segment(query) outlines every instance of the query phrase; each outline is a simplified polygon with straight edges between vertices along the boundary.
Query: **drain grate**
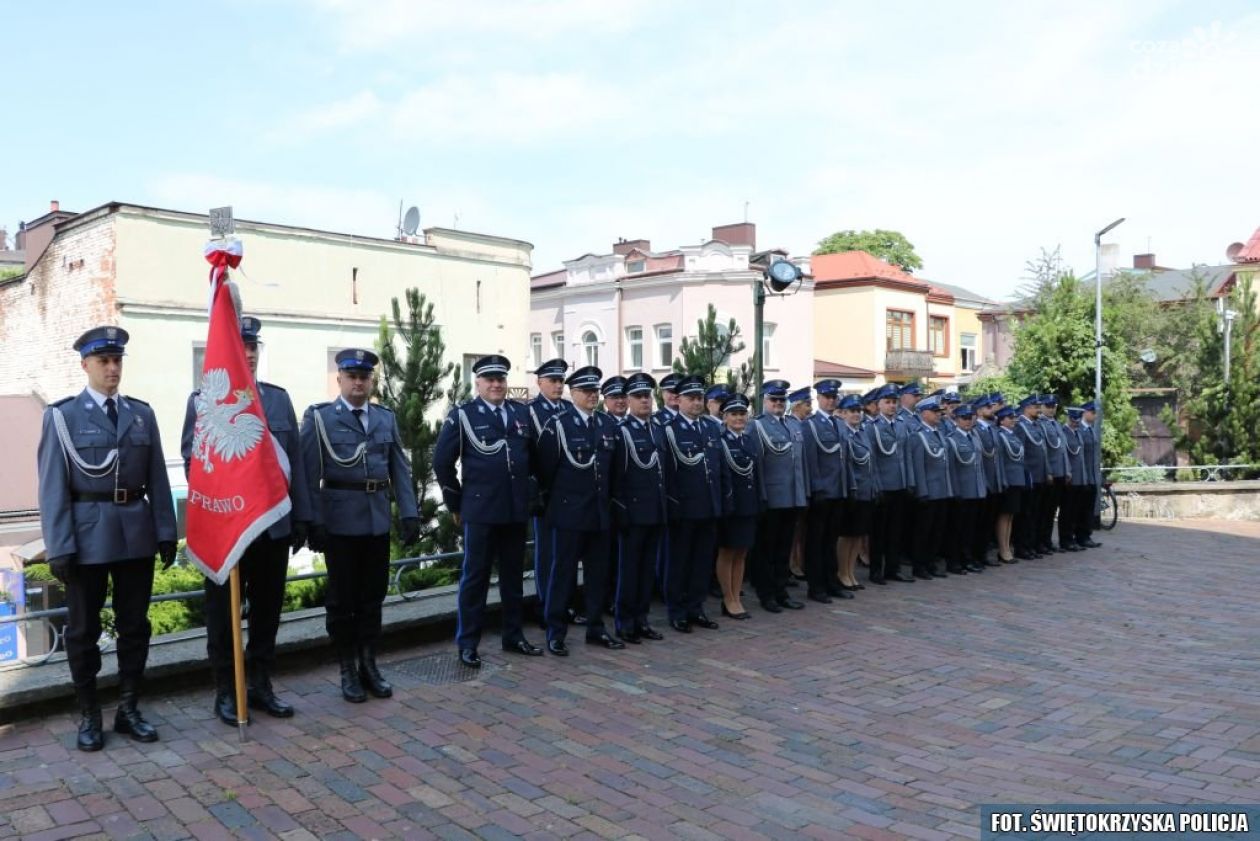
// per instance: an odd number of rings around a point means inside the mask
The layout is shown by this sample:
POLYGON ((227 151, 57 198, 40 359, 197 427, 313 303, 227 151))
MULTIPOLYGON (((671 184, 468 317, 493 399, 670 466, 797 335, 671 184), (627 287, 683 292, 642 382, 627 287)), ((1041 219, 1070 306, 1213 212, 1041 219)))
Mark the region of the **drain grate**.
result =
POLYGON ((504 668, 504 663, 483 656, 480 669, 470 669, 461 664, 454 652, 429 655, 381 664, 384 671, 396 672, 419 680, 430 685, 440 685, 470 681, 484 678, 500 671, 504 668))

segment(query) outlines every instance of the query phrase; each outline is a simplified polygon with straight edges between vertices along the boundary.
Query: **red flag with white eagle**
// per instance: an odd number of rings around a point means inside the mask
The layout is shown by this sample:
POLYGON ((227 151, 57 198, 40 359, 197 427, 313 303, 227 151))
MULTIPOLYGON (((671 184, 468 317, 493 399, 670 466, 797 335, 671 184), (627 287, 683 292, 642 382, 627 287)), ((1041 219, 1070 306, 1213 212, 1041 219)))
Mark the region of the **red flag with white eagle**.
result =
POLYGON ((250 543, 289 512, 289 464, 282 448, 269 432, 257 387, 247 362, 240 327, 239 294, 226 273, 240 264, 243 249, 237 240, 211 242, 206 248, 206 258, 211 264, 209 325, 200 390, 195 399, 196 418, 189 469, 186 517, 187 555, 210 579, 222 585, 250 543))

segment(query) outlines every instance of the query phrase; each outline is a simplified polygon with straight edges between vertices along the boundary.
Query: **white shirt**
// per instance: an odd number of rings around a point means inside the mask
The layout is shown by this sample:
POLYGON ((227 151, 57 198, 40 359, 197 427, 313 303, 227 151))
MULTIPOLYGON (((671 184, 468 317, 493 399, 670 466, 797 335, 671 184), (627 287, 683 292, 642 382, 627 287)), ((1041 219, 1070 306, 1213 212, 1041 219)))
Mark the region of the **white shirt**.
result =
MULTIPOLYGON (((100 393, 87 385, 86 390, 100 409, 104 410, 104 402, 112 396, 100 393)), ((121 402, 119 397, 116 393, 112 397, 116 408, 120 406, 121 402)))
POLYGON ((583 426, 589 427, 592 416, 593 415, 582 410, 574 405, 574 411, 581 420, 583 426))
POLYGON ((499 421, 503 424, 505 430, 509 428, 508 414, 505 403, 501 403, 497 406, 491 403, 487 400, 483 398, 478 398, 483 405, 491 412, 498 416, 499 421))
POLYGON ((361 409, 363 413, 358 417, 364 432, 367 433, 369 426, 369 411, 370 402, 366 402, 360 407, 356 407, 351 404, 343 397, 339 397, 339 401, 349 410, 353 412, 356 408, 361 409))

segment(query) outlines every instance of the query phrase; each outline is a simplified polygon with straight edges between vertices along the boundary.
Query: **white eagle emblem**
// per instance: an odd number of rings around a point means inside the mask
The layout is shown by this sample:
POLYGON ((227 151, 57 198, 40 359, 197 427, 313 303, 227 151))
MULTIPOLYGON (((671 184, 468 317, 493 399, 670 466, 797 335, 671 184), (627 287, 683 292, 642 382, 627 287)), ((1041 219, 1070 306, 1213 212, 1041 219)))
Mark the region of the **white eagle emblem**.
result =
POLYGON ((200 393, 195 398, 196 418, 191 456, 201 461, 206 473, 213 472, 212 453, 226 462, 243 457, 258 444, 266 430, 264 422, 254 415, 245 413, 245 409, 255 400, 253 388, 238 389, 233 393, 235 400, 229 404, 224 402, 232 384, 225 368, 207 370, 203 376, 200 393))

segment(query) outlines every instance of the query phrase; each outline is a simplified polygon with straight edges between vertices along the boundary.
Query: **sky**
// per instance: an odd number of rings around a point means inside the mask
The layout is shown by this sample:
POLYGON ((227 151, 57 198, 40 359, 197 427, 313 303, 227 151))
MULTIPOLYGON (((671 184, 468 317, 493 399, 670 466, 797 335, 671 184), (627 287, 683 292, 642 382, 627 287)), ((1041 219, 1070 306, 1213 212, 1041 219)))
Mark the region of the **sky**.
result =
POLYGON ((0 138, 0 224, 12 231, 59 200, 64 210, 85 210, 112 200, 199 212, 230 203, 240 218, 389 237, 397 224, 400 203, 419 206, 422 226, 454 227, 533 242, 536 274, 588 252, 607 253, 618 238, 646 238, 658 251, 707 240, 713 226, 749 219, 757 224, 758 246, 805 254, 836 230, 886 228, 904 232, 925 262, 918 275, 1001 299, 1010 295, 1041 248, 1056 248, 1079 274, 1093 269, 1093 233, 1120 216, 1128 220, 1105 239, 1118 245, 1122 263, 1149 249, 1165 267, 1223 263, 1225 249, 1259 227, 1260 8, 1249 2, 901 2, 645 0, 377 0, 61 3, 2 3, 0 21, 8 78, 1 98, 9 124, 0 138))

